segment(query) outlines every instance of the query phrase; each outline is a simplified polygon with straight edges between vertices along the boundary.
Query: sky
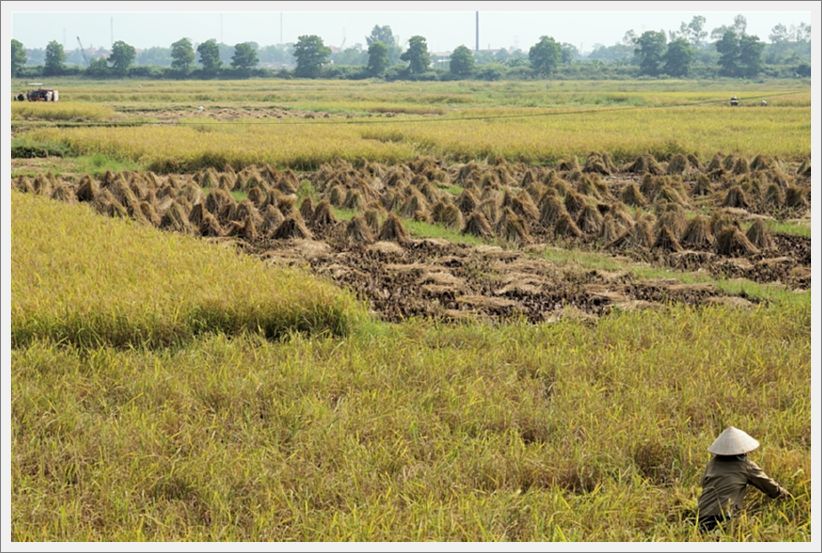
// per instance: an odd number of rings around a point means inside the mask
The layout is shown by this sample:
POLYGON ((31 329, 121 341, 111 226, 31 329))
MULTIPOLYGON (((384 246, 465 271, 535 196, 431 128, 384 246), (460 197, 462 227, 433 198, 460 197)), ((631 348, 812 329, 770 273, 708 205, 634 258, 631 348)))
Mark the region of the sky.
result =
POLYGON ((357 4, 357 11, 341 11, 351 3, 337 3, 331 11, 310 6, 308 11, 280 10, 282 3, 253 4, 254 11, 235 11, 231 3, 192 3, 185 3, 192 8, 207 6, 199 11, 174 12, 160 11, 150 3, 132 3, 129 12, 99 10, 103 6, 110 7, 112 3, 92 3, 87 13, 67 13, 67 8, 77 3, 53 4, 50 11, 30 11, 43 8, 34 4, 21 3, 12 14, 12 36, 29 48, 43 48, 51 40, 62 42, 66 50, 76 49, 78 35, 86 48, 111 46, 112 29, 114 40, 122 40, 140 49, 155 46, 167 46, 184 36, 197 43, 213 38, 228 44, 250 41, 263 45, 295 42, 301 34, 318 34, 328 46, 345 47, 362 44, 374 25, 389 25, 403 43, 416 34, 426 37, 430 52, 447 52, 462 44, 474 49, 475 40, 475 6, 480 8, 480 49, 518 47, 526 51, 544 34, 588 52, 597 44, 610 45, 621 41, 626 31, 633 28, 638 34, 646 30, 673 30, 696 15, 705 15, 707 32, 721 25, 731 25, 736 14, 743 14, 747 20, 747 32, 766 40, 774 24, 797 25, 802 22, 811 23, 810 11, 777 11, 778 3, 759 4, 773 11, 754 11, 755 1, 721 6, 727 11, 710 11, 710 6, 701 5, 690 11, 652 11, 659 3, 647 2, 648 10, 617 11, 621 4, 614 2, 607 11, 591 10, 595 5, 582 2, 572 5, 576 11, 549 11, 546 4, 526 4, 527 11, 509 8, 506 3, 470 2, 449 5, 449 12, 421 4, 412 11, 372 10, 370 6, 385 8, 387 3, 357 4))

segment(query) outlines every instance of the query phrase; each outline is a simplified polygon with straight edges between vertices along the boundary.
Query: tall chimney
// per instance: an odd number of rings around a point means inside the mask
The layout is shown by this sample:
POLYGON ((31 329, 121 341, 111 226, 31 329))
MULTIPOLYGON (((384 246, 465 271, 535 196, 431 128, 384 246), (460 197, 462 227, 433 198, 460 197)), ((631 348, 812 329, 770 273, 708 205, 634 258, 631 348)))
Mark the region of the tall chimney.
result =
POLYGON ((475 13, 475 35, 476 39, 475 44, 475 51, 478 52, 479 50, 479 13, 477 10, 475 13))

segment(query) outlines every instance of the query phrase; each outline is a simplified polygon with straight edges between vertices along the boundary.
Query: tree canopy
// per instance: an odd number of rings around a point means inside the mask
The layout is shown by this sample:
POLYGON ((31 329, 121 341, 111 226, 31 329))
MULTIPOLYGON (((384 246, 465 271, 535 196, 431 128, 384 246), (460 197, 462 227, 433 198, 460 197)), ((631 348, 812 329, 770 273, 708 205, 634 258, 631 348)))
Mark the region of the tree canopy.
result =
POLYGON ((245 71, 249 71, 259 63, 257 52, 256 44, 249 42, 245 42, 236 44, 231 64, 235 69, 239 69, 245 71))
POLYGON ((171 56, 172 60, 171 67, 175 70, 184 73, 188 73, 195 61, 195 53, 191 41, 187 38, 183 38, 171 44, 171 56))
POLYGON ((133 63, 136 56, 136 51, 134 47, 122 41, 117 41, 113 44, 111 53, 107 60, 111 63, 113 72, 118 75, 123 76, 127 74, 129 66, 133 63))
POLYGON ((560 44, 555 41, 552 37, 542 36, 537 44, 531 47, 529 51, 529 59, 533 70, 537 73, 544 76, 552 74, 559 65, 562 59, 562 50, 560 44))
POLYGON ((409 72, 412 74, 421 74, 428 70, 430 65, 430 55, 428 51, 427 42, 425 38, 416 34, 409 41, 409 48, 400 56, 400 60, 409 62, 409 72))
POLYGON ((328 61, 332 50, 326 46, 318 35, 304 35, 298 37, 298 41, 294 48, 294 54, 297 64, 295 71, 295 76, 313 78, 319 76, 321 69, 328 61))
POLYGON ((44 70, 45 75, 58 75, 63 72, 64 69, 65 55, 63 47, 59 42, 53 40, 48 43, 46 48, 44 70))
POLYGON ((222 64, 220 57, 219 47, 215 39, 211 39, 200 44, 197 48, 197 52, 200 58, 200 62, 203 67, 203 72, 207 75, 212 76, 217 74, 222 64))
POLYGON ((11 39, 11 73, 12 77, 16 77, 19 73, 19 69, 27 62, 27 56, 23 44, 19 41, 15 39, 11 39))
POLYGON ((460 77, 465 77, 469 76, 473 73, 475 62, 473 54, 470 49, 463 45, 461 45, 452 52, 449 65, 450 72, 455 76, 460 77))

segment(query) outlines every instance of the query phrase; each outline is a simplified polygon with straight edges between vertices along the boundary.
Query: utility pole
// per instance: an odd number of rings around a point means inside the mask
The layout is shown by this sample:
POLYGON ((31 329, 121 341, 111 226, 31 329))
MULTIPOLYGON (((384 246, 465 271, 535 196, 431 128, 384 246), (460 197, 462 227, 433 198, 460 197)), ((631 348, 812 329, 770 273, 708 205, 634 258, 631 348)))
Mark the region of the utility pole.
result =
POLYGON ((479 13, 477 10, 475 13, 475 52, 479 52, 479 13))
POLYGON ((111 46, 113 49, 114 37, 114 26, 113 15, 110 19, 110 38, 111 46))

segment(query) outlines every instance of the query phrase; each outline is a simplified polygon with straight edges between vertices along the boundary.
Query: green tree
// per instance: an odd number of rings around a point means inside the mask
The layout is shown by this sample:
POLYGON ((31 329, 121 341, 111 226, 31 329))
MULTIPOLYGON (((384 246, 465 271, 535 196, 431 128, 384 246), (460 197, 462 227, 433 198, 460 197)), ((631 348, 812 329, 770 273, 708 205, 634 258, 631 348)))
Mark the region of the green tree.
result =
POLYGON ((65 55, 64 50, 62 45, 56 41, 50 41, 46 47, 44 69, 44 73, 47 75, 58 75, 62 73, 64 69, 65 55))
POLYGON ((700 16, 694 16, 690 22, 688 23, 683 22, 680 27, 680 35, 688 40, 692 45, 697 46, 701 45, 707 37, 708 33, 703 30, 706 19, 704 16, 698 15, 700 16))
POLYGON ((204 74, 208 76, 213 76, 217 74, 221 68, 222 62, 220 58, 219 47, 217 44, 215 39, 211 39, 198 45, 197 50, 203 69, 204 74))
POLYGON ((430 55, 428 51, 426 38, 415 34, 409 41, 409 48, 400 56, 400 60, 409 62, 409 70, 411 74, 421 74, 428 70, 430 63, 430 55))
POLYGON ((134 61, 136 57, 136 51, 134 47, 122 41, 117 41, 113 44, 111 53, 107 60, 112 64, 112 69, 115 74, 121 76, 126 76, 129 67, 134 61))
POLYGON ((678 77, 687 76, 690 70, 690 66, 693 58, 693 51, 689 42, 684 38, 680 37, 668 44, 667 50, 664 59, 665 59, 664 72, 668 75, 678 77))
POLYGON ((367 73, 372 76, 382 76, 389 66, 389 61, 388 48, 382 41, 373 41, 368 48, 368 58, 367 73))
POLYGON ((183 38, 171 44, 171 54, 172 60, 171 67, 176 71, 186 74, 190 71, 191 67, 194 63, 196 58, 192 43, 188 38, 183 38))
POLYGON ((110 73, 110 69, 107 62, 105 58, 102 57, 91 60, 85 72, 88 76, 95 77, 107 77, 110 73))
POLYGON ((731 29, 725 31, 720 40, 716 42, 715 46, 717 51, 720 55, 719 61, 720 71, 720 75, 731 77, 735 77, 739 75, 740 44, 738 35, 731 29))
POLYGON ((235 69, 239 69, 247 72, 259 63, 257 52, 254 44, 250 42, 246 42, 236 44, 234 53, 231 64, 235 69))
POLYGON ((331 52, 330 48, 326 47, 321 38, 316 35, 305 35, 298 37, 298 41, 294 47, 294 56, 297 62, 297 66, 294 73, 299 77, 315 78, 319 76, 323 65, 328 62, 331 52))
POLYGON ((636 41, 635 54, 639 60, 640 74, 654 76, 659 75, 665 54, 666 40, 665 32, 660 31, 645 31, 636 41))
POLYGON ((739 40, 739 75, 745 77, 755 77, 762 71, 762 62, 761 58, 764 47, 757 36, 743 34, 739 40))
POLYGON ((19 41, 15 39, 11 39, 11 73, 12 77, 17 77, 20 68, 26 63, 27 59, 26 53, 23 44, 19 41))
POLYGON ((468 77, 473 73, 475 64, 474 56, 470 49, 463 45, 461 45, 454 50, 450 57, 449 69, 452 74, 458 77, 468 77))
POLYGON ((552 37, 542 36, 538 42, 530 48, 528 57, 533 70, 538 74, 544 76, 550 75, 557 68, 561 61, 562 57, 562 52, 560 44, 555 41, 552 37))
POLYGON ((563 64, 569 64, 580 56, 579 50, 573 45, 568 43, 563 43, 560 45, 561 49, 561 60, 563 64))
POLYGON ((390 26, 386 25, 382 26, 375 25, 370 35, 366 37, 366 42, 369 47, 376 42, 382 42, 387 48, 388 61, 389 65, 397 64, 400 59, 401 49, 398 39, 394 36, 390 26))

